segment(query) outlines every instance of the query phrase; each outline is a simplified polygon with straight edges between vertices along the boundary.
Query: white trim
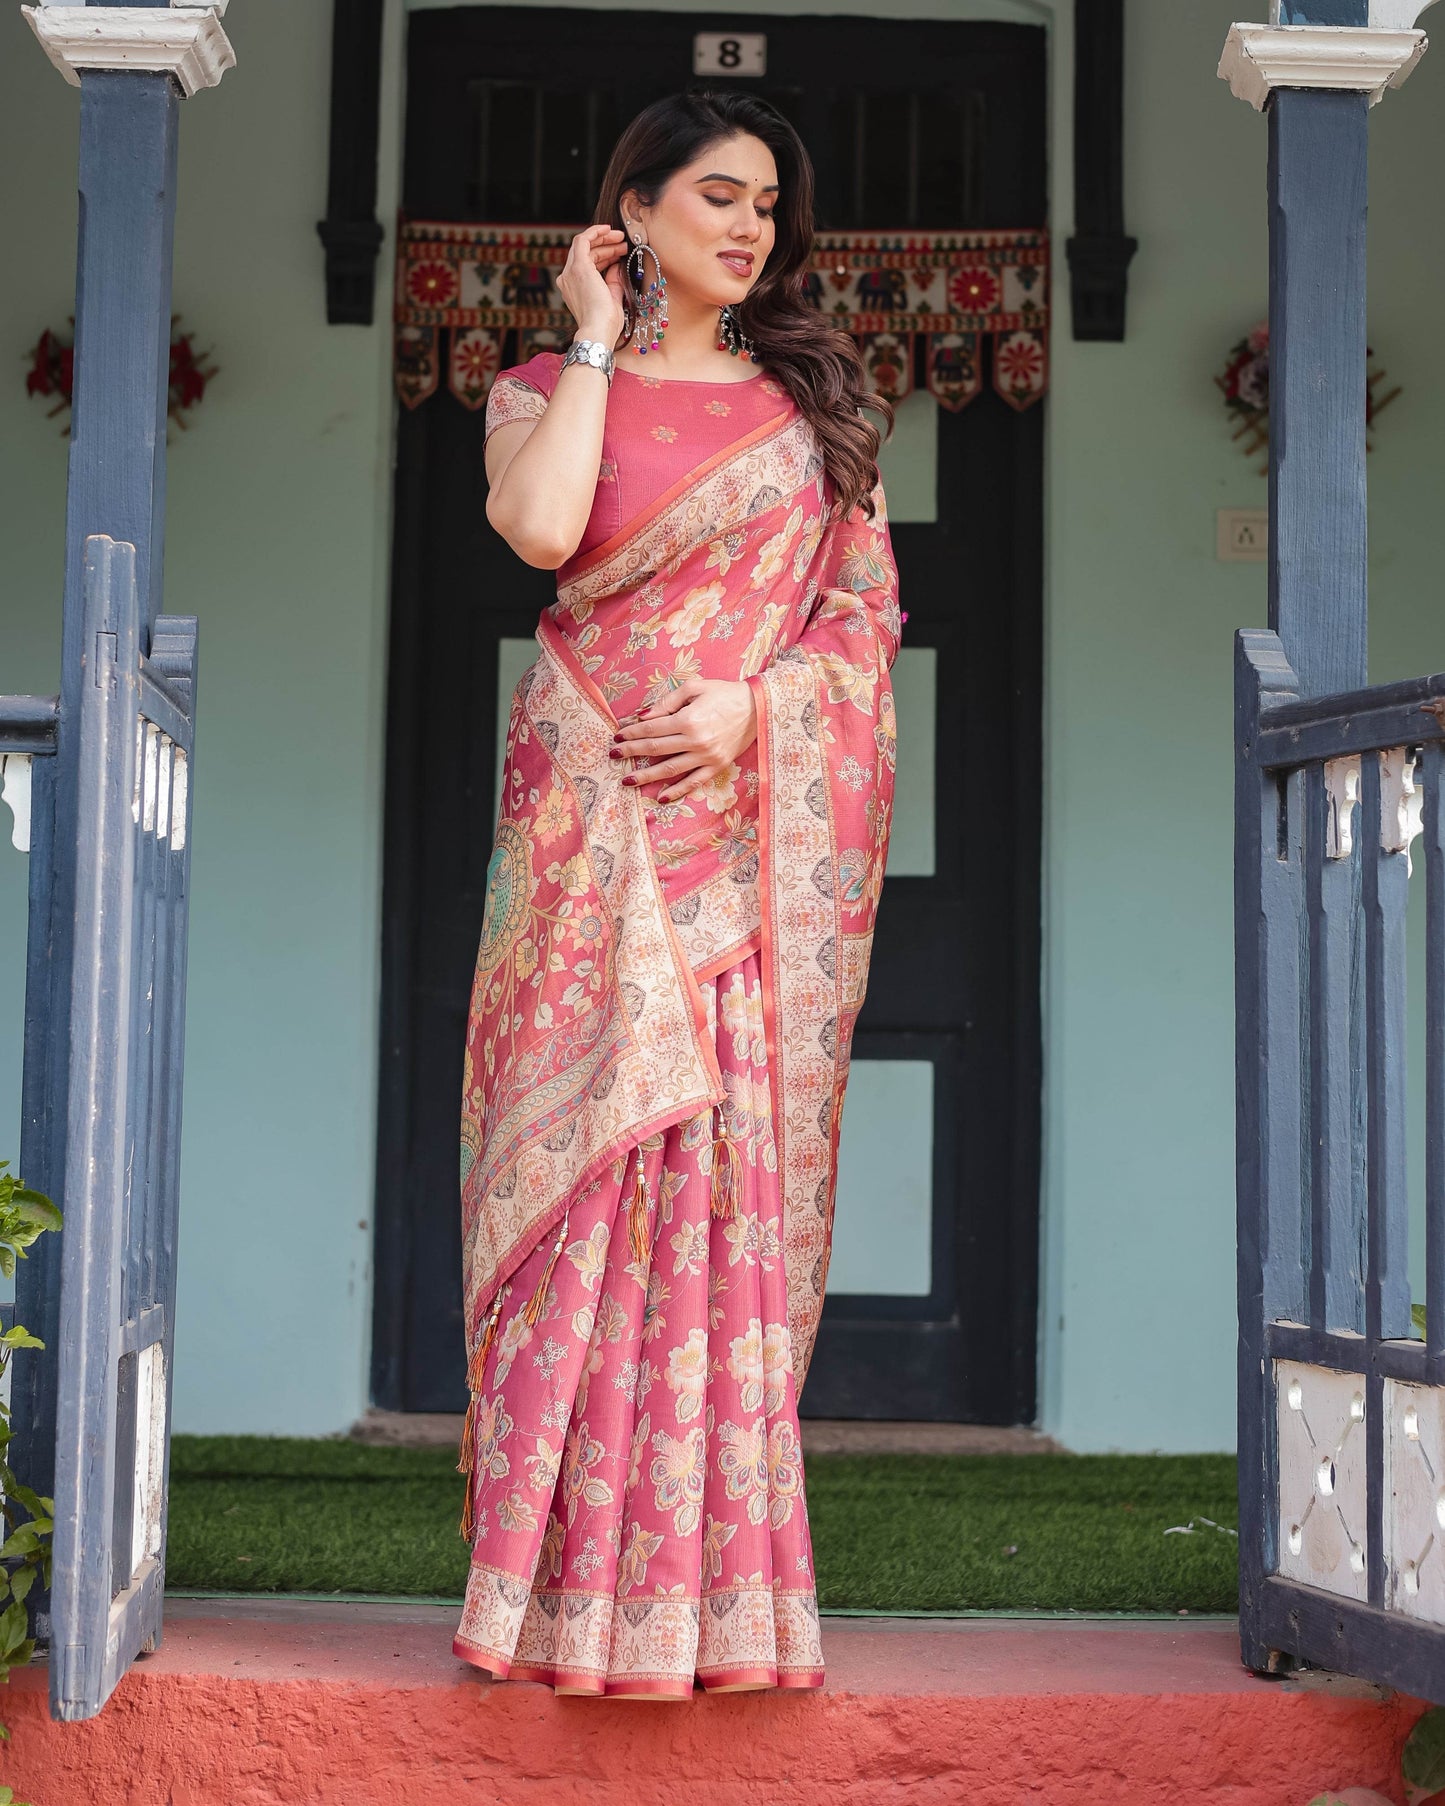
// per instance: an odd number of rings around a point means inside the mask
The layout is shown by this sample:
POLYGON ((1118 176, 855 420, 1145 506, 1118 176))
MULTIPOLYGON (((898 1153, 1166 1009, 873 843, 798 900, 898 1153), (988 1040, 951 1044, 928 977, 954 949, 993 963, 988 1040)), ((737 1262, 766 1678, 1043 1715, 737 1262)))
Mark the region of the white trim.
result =
POLYGON ((1219 78, 1228 81, 1234 94, 1261 111, 1276 88, 1366 91, 1373 106, 1388 88, 1400 86, 1424 54, 1428 41, 1423 30, 1384 30, 1367 27, 1275 26, 1236 23, 1230 28, 1218 70, 1219 78))
POLYGON ((237 59, 221 24, 217 7, 103 6, 41 4, 21 8, 48 57, 71 85, 80 86, 80 71, 92 69, 164 72, 173 75, 187 97, 216 84, 237 59))
MULTIPOLYGON (((209 5, 203 5, 200 0, 166 0, 166 4, 173 8, 181 8, 191 10, 211 10, 223 15, 230 0, 209 0, 209 5)), ((84 0, 36 0, 40 6, 60 6, 84 3, 84 0)), ((1409 4, 1411 0, 1376 0, 1380 4, 1409 4)), ((1431 4, 1434 0, 1425 0, 1425 4, 1431 4)))
POLYGON ((13 816, 12 845, 23 853, 29 853, 31 845, 31 788, 32 766, 30 755, 13 753, 0 756, 0 801, 9 806, 13 816))

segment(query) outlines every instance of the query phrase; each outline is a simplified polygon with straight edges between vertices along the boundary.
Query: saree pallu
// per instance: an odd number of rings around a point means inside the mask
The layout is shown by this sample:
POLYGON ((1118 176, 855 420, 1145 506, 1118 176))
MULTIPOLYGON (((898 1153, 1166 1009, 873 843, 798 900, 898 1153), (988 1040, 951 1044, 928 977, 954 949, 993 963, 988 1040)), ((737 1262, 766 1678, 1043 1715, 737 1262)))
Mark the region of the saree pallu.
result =
MULTIPOLYGON (((897 582, 880 487, 874 516, 837 519, 813 433, 779 384, 767 382, 745 431, 706 449, 653 503, 558 571, 558 600, 538 625, 539 655, 514 695, 465 1055, 462 1186, 469 1406, 460 1465, 468 1477, 463 1526, 473 1552, 456 1653, 488 1670, 598 1694, 686 1697, 694 1687, 819 1686, 823 1672, 796 1410, 821 1312, 831 1235, 838 1135, 853 1026, 863 997, 891 814, 895 737, 888 671, 898 644, 897 582), (611 747, 618 720, 695 676, 747 679, 758 709, 755 745, 699 792, 668 806, 624 783, 611 747)), ((750 385, 652 383, 621 408, 679 387, 721 393, 750 385)))

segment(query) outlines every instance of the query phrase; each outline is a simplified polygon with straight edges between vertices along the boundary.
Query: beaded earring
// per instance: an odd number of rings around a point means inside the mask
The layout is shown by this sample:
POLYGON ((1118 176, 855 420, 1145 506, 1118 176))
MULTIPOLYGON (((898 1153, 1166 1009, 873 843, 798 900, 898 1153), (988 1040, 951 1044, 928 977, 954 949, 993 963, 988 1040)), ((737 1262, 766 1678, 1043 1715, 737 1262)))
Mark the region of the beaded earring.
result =
POLYGON ((634 318, 629 334, 639 355, 645 355, 649 349, 659 348, 668 322, 666 315, 666 280, 655 250, 638 236, 627 261, 628 275, 634 298, 632 310, 634 318), (643 285, 646 274, 644 252, 652 256, 656 274, 651 284, 644 290, 643 285))
POLYGON ((718 349, 728 351, 735 356, 739 355, 757 363, 757 354, 752 342, 743 331, 730 304, 726 304, 720 309, 718 349))

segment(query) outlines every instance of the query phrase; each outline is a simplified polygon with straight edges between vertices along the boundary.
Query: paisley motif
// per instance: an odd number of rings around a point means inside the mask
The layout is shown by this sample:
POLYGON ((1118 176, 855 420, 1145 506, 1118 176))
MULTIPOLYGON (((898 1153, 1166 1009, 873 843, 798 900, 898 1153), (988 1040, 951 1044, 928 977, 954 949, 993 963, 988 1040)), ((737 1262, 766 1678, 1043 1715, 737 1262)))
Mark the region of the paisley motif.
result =
POLYGON ((498 826, 495 848, 488 866, 485 908, 478 959, 479 968, 486 972, 493 970, 509 953, 517 940, 527 919, 529 898, 533 889, 529 842, 521 827, 514 822, 503 820, 498 826))

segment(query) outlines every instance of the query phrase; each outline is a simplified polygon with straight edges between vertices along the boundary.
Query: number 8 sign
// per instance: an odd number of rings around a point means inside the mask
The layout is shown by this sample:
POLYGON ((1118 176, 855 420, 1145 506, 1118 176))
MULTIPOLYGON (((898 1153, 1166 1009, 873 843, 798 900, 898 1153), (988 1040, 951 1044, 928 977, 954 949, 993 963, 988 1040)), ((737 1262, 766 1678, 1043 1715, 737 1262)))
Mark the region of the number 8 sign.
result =
POLYGON ((766 73, 766 35, 759 33, 697 33, 694 38, 693 73, 697 75, 719 75, 759 77, 766 73))

